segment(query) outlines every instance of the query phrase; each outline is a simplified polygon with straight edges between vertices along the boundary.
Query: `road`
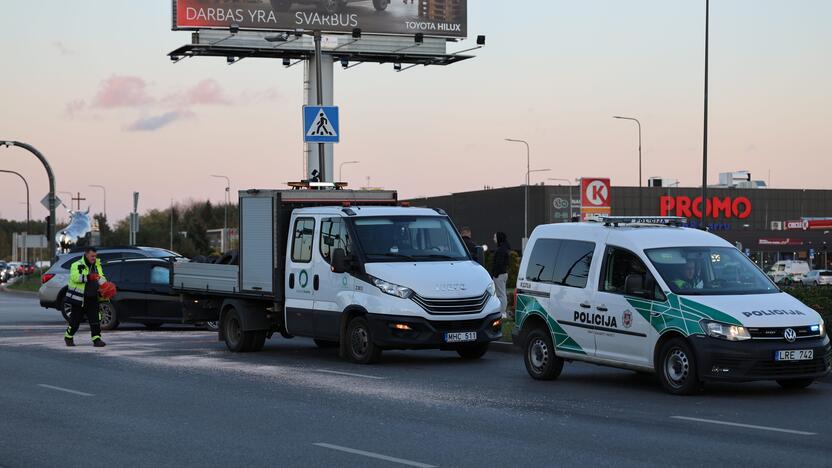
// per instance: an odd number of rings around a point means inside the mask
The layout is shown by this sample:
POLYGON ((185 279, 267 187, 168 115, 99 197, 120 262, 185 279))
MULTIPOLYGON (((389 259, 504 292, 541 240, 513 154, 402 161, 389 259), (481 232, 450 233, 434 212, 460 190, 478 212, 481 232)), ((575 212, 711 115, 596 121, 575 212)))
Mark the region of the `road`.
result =
POLYGON ((829 466, 832 382, 822 381, 801 392, 784 392, 776 384, 710 385, 703 394, 691 397, 666 396, 648 375, 581 364, 568 364, 559 381, 535 382, 528 377, 519 354, 492 352, 478 362, 463 362, 455 354, 439 352, 388 352, 380 365, 360 366, 340 361, 335 350, 320 350, 308 339, 271 339, 262 353, 232 354, 209 332, 177 326, 149 332, 138 326, 104 334, 109 347, 93 349, 84 326, 76 337, 77 347, 69 349, 62 344, 63 324, 57 312, 39 309, 34 298, 0 293, 0 466, 417 466, 701 466, 709 463, 727 466, 829 466))

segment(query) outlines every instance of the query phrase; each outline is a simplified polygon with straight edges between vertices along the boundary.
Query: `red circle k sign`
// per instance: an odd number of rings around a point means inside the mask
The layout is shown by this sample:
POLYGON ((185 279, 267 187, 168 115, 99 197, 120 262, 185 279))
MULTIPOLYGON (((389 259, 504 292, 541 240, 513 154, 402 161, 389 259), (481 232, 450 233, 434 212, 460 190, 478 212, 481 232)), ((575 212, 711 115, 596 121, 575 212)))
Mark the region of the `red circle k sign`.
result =
POLYGON ((610 179, 592 178, 581 178, 582 198, 582 207, 610 207, 610 179))

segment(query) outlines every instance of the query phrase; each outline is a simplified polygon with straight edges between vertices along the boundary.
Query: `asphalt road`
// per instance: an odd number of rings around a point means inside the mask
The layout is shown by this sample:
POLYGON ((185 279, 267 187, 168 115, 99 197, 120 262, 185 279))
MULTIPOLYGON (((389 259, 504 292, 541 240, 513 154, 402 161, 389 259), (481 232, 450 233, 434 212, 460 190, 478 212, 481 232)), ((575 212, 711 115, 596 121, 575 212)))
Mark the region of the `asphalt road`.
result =
POLYGON ((822 381, 802 392, 785 392, 773 383, 709 386, 701 396, 677 397, 664 394, 650 376, 581 364, 569 364, 557 382, 531 381, 518 354, 493 352, 478 362, 464 362, 449 352, 388 352, 380 365, 360 366, 340 361, 335 350, 318 350, 310 340, 273 338, 259 354, 231 354, 208 332, 179 326, 149 332, 138 326, 104 334, 109 347, 93 349, 84 326, 76 337, 77 347, 69 349, 62 344, 63 324, 57 312, 40 310, 34 298, 0 294, 0 466, 388 466, 705 466, 830 466, 829 446, 832 440, 832 382, 822 381))

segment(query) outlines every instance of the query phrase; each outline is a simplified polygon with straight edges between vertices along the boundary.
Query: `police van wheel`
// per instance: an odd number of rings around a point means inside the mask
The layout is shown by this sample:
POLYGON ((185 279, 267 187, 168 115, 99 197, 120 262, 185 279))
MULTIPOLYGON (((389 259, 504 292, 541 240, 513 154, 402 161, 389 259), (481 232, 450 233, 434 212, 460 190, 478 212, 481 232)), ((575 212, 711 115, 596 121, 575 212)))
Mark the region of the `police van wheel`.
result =
POLYGON ((104 302, 99 305, 100 325, 102 330, 113 330, 117 328, 119 324, 115 306, 109 302, 104 302))
POLYGON ((347 344, 347 354, 350 360, 356 363, 363 364, 369 364, 379 362, 383 350, 373 343, 371 331, 367 319, 362 316, 357 316, 350 321, 348 325, 346 334, 347 344))
POLYGON ((461 358, 468 360, 473 360, 478 359, 484 356, 487 352, 489 348, 489 343, 481 343, 470 345, 466 345, 458 347, 456 351, 461 358))
POLYGON ((682 338, 672 338, 663 344, 657 364, 657 370, 662 386, 667 392, 677 395, 689 395, 701 391, 702 383, 699 379, 694 353, 687 341, 682 338))
POLYGON ((531 377, 537 380, 552 380, 557 378, 561 374, 564 363, 563 359, 559 357, 555 354, 555 350, 550 333, 542 329, 538 328, 531 331, 528 335, 526 340, 524 358, 525 365, 528 372, 531 377))
POLYGON ((791 390, 804 389, 810 386, 814 381, 814 379, 808 378, 802 379, 785 379, 777 380, 777 382, 782 388, 791 390))

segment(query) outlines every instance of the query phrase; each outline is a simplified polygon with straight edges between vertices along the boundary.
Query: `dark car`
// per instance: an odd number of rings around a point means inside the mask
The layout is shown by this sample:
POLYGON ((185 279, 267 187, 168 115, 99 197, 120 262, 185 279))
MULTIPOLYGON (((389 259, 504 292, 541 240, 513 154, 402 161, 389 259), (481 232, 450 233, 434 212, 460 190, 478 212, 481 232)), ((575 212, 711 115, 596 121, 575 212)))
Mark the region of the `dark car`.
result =
POLYGON ((111 301, 100 305, 102 330, 112 330, 126 322, 143 323, 147 328, 155 329, 166 323, 182 323, 182 309, 179 296, 171 294, 170 279, 172 264, 171 260, 146 258, 112 260, 102 264, 105 276, 117 285, 118 293, 111 301))

